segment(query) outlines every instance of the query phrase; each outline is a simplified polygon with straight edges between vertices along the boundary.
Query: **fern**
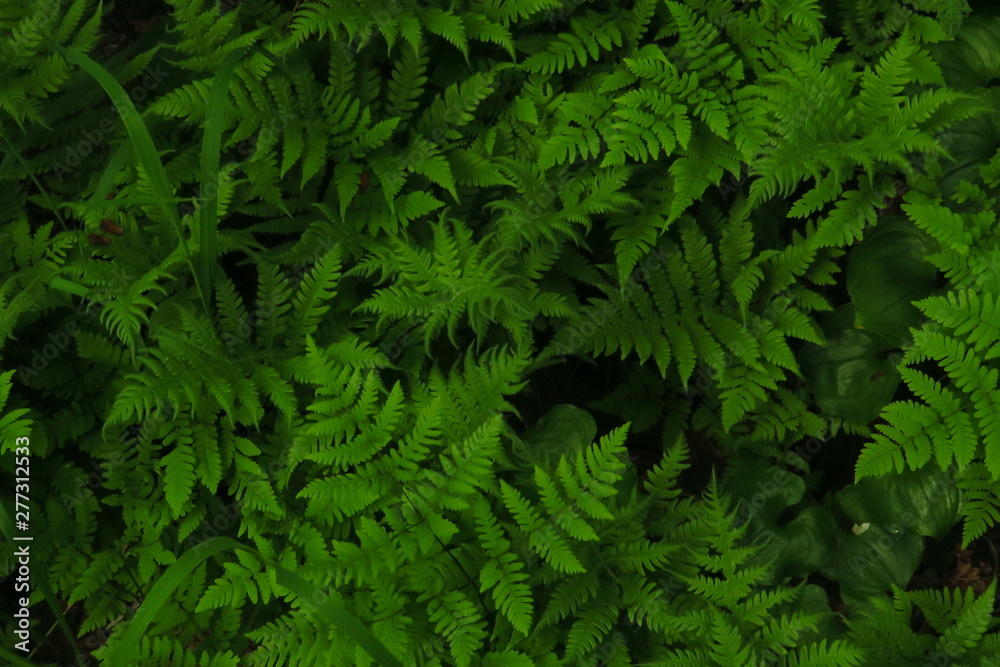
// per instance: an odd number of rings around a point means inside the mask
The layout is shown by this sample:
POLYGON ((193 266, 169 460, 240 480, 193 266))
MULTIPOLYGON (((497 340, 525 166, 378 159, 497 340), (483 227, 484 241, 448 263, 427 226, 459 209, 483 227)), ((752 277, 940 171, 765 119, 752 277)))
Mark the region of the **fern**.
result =
POLYGON ((880 600, 870 612, 851 624, 855 629, 858 642, 873 660, 888 659, 887 642, 892 642, 892 655, 918 659, 948 656, 972 663, 993 660, 1000 649, 995 633, 986 633, 997 624, 991 615, 993 609, 995 584, 991 583, 982 595, 976 597, 969 588, 963 593, 956 590, 907 592, 894 587, 894 604, 880 600), (914 607, 919 608, 937 635, 917 634, 909 627, 909 618, 914 607))
POLYGON ((553 316, 567 312, 564 300, 555 295, 547 295, 534 288, 527 277, 507 274, 504 268, 513 256, 500 248, 473 244, 471 231, 456 220, 453 224, 455 232, 450 235, 443 216, 434 228, 433 250, 416 249, 398 240, 357 266, 351 273, 370 275, 381 268, 384 276, 396 274, 403 278, 395 286, 382 289, 360 307, 379 316, 380 329, 384 329, 389 318, 418 318, 425 323, 425 346, 440 330, 446 330, 449 339, 455 345, 460 318, 465 316, 472 330, 480 340, 487 334, 487 322, 500 322, 517 344, 524 344, 528 339, 528 323, 537 315, 553 316))
POLYGON ((793 588, 780 587, 771 591, 762 591, 755 585, 763 578, 764 570, 744 565, 753 549, 736 545, 745 528, 733 528, 728 496, 719 491, 713 477, 706 491, 705 502, 692 518, 690 529, 699 541, 711 546, 710 551, 699 553, 694 557, 705 573, 680 575, 689 589, 705 602, 696 609, 686 608, 678 598, 673 604, 673 613, 667 621, 672 636, 687 636, 685 643, 689 648, 665 648, 658 651, 652 665, 672 665, 697 663, 709 665, 756 664, 762 660, 788 665, 808 664, 811 659, 820 663, 854 665, 860 664, 862 653, 847 641, 804 641, 817 627, 821 614, 796 612, 776 614, 782 604, 794 600, 801 592, 793 588))
MULTIPOLYGON (((107 663, 125 634, 140 629, 130 610, 183 553, 217 534, 243 541, 329 597, 309 600, 249 556, 203 561, 176 589, 136 649, 139 663, 190 665, 374 665, 367 647, 322 620, 335 602, 407 665, 851 665, 932 658, 954 648, 969 665, 996 662, 991 593, 901 591, 861 601, 842 580, 848 626, 816 585, 781 585, 734 511, 707 468, 721 456, 733 463, 733 478, 765 490, 753 460, 796 465, 820 480, 814 444, 862 436, 859 477, 938 465, 961 492, 965 545, 985 535, 1000 517, 994 483, 1000 478, 996 207, 1000 161, 990 117, 989 73, 935 44, 959 33, 964 3, 799 0, 600 3, 484 0, 450 4, 171 0, 153 30, 138 22, 126 45, 96 38, 114 17, 78 0, 52 8, 36 1, 0 9, 6 33, 0 124, 7 142, 0 165, 0 350, 11 371, 0 373, 0 434, 31 439, 36 561, 49 565, 53 599, 82 605, 79 636, 108 635, 94 657, 107 663), (938 290, 921 299, 897 367, 905 388, 872 425, 853 424, 815 409, 800 342, 826 343, 816 317, 841 306, 844 255, 893 210, 937 242, 926 258, 940 272, 938 290), (57 45, 88 53, 134 96, 141 124, 164 150, 157 156, 133 146, 97 92, 78 82, 57 45), (240 114, 222 114, 218 156, 201 146, 220 66, 236 51, 244 53, 224 94, 240 114), (213 301, 201 298, 189 261, 196 253, 219 258, 213 301), (195 212, 206 196, 218 202, 216 248, 202 248, 195 212), (202 163, 219 158, 218 192, 202 192, 202 163), (557 403, 560 395, 604 413, 600 424, 580 407, 557 403), (920 610, 933 634, 911 630, 912 612, 920 610), (161 159, 169 196, 148 168, 161 159)), ((987 55, 995 22, 983 19, 963 28, 959 56, 987 55)), ((834 547, 804 540, 794 548, 811 554, 834 547)))
MULTIPOLYGON (((756 287, 733 272, 737 261, 721 243, 731 243, 728 233, 720 243, 719 255, 694 218, 683 219, 679 245, 669 241, 662 243, 658 254, 667 260, 658 268, 651 253, 643 266, 644 286, 633 276, 618 289, 607 283, 598 284, 608 297, 603 301, 594 300, 558 331, 551 346, 541 356, 583 352, 607 354, 620 350, 623 359, 634 350, 641 363, 653 357, 663 377, 670 366, 675 366, 683 387, 687 387, 699 358, 707 360, 717 377, 717 385, 721 391, 723 426, 727 430, 763 401, 785 376, 785 369, 798 374, 798 365, 786 341, 787 335, 817 341, 817 333, 803 312, 792 306, 763 317, 747 312, 756 287), (718 311, 718 303, 729 304, 730 313, 718 311), (722 285, 721 276, 732 276, 730 285, 722 285)), ((758 258, 773 260, 764 266, 787 273, 789 284, 810 265, 786 269, 786 258, 764 252, 758 258)), ((752 233, 745 236, 743 254, 752 246, 752 233)), ((758 268, 756 283, 760 285, 764 270, 758 268)), ((781 290, 782 282, 772 286, 781 290)))

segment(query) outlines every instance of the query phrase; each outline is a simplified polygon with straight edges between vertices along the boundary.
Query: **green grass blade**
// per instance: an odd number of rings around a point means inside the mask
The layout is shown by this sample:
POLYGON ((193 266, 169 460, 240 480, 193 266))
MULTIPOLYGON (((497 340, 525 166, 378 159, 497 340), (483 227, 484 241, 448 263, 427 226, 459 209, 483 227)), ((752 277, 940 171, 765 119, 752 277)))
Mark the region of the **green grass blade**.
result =
MULTIPOLYGON (((65 116, 87 106, 91 102, 87 97, 93 88, 87 81, 67 83, 67 86, 43 112, 39 123, 30 127, 15 141, 15 145, 20 152, 38 144, 40 136, 51 131, 51 127, 65 116)), ((111 70, 128 61, 136 52, 146 49, 157 51, 164 46, 159 43, 166 31, 164 23, 160 22, 106 61, 106 67, 111 70)), ((0 175, 10 167, 13 157, 6 154, 0 162, 0 175)))
MULTIPOLYGON (((88 72, 101 86, 110 97, 122 118, 131 141, 157 195, 166 201, 174 197, 164 168, 147 127, 130 99, 118 81, 101 65, 84 54, 53 43, 54 47, 68 60, 88 72)), ((167 217, 174 225, 183 242, 183 237, 180 233, 180 218, 175 206, 164 205, 164 211, 167 217)))
MULTIPOLYGON (((165 169, 159 157, 148 128, 132 102, 120 84, 109 71, 88 56, 50 41, 50 45, 70 61, 88 72, 103 88, 119 111, 138 159, 144 168, 153 188, 155 195, 161 199, 164 212, 174 228, 199 291, 203 295, 199 282, 199 276, 194 266, 186 241, 177 207, 166 202, 174 198, 165 169)), ((202 299, 206 315, 210 317, 209 304, 202 299)))
POLYGON ((92 205, 105 201, 113 186, 115 178, 119 172, 123 169, 133 150, 131 142, 126 141, 117 147, 108 164, 104 172, 90 201, 92 205))
POLYGON ((113 648, 108 658, 108 665, 125 665, 137 658, 140 639, 175 590, 201 562, 222 551, 228 550, 234 551, 244 546, 229 538, 217 537, 202 542, 188 551, 172 564, 166 570, 149 592, 129 624, 121 639, 113 648))
POLYGON ((0 659, 3 659, 7 661, 9 665, 16 667, 35 667, 35 663, 31 662, 26 659, 21 657, 17 654, 13 653, 2 647, 0 647, 0 659))
POLYGON ((60 604, 53 589, 46 569, 39 570, 33 569, 32 576, 54 614, 58 624, 67 638, 77 660, 77 664, 80 664, 83 657, 78 651, 76 638, 67 620, 64 615, 60 604))
POLYGON ((304 579, 280 566, 273 565, 276 572, 276 579, 278 584, 296 594, 303 603, 312 600, 325 600, 315 608, 318 612, 357 643, 374 659, 384 667, 403 667, 402 663, 353 615, 326 593, 304 579))
POLYGON ((53 288, 63 292, 83 297, 87 296, 89 292, 88 288, 82 286, 78 284, 63 278, 56 277, 51 280, 50 285, 53 288))
POLYGON ((216 74, 207 101, 203 140, 200 158, 201 168, 201 195, 204 199, 201 203, 199 221, 201 286, 204 303, 211 303, 214 286, 214 276, 218 252, 217 244, 219 169, 222 133, 226 108, 229 83, 246 47, 232 51, 225 57, 216 74))
MULTIPOLYGON (((150 205, 169 203, 174 204, 185 202, 193 202, 197 200, 192 197, 176 197, 165 200, 158 197, 125 197, 121 198, 105 199, 102 201, 96 201, 91 205, 97 209, 109 207, 120 207, 150 205)), ((69 206, 64 203, 59 206, 69 206)))
POLYGON ((253 549, 227 537, 215 537, 200 543, 181 556, 176 562, 169 566, 147 595, 119 641, 114 645, 108 657, 108 665, 134 664, 141 638, 176 589, 203 560, 223 551, 244 550, 258 558, 267 566, 275 569, 278 583, 294 593, 305 603, 311 600, 325 600, 316 608, 319 612, 355 641, 384 667, 402 667, 402 663, 356 618, 327 594, 303 579, 266 559, 253 549))

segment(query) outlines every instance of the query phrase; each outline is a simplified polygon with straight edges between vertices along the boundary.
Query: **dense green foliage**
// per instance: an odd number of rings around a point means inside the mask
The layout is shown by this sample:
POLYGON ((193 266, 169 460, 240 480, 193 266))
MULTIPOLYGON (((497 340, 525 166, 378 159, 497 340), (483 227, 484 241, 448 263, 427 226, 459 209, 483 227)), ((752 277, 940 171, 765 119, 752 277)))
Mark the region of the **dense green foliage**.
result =
MULTIPOLYGON (((733 666, 1000 665, 994 584, 917 587, 920 563, 955 545, 993 544, 1000 515, 1000 151, 1000 15, 962 0, 464 0, 441 2, 327 0, 141 3, 152 24, 91 0, 0 0, 0 493, 0 528, 11 537, 17 438, 30 438, 32 660, 46 664, 178 665, 733 666), (72 639, 44 639, 57 622, 72 639)), ((18 659, 16 623, 6 626, 0 658, 18 659)), ((0 560, 8 587, 19 564, 11 549, 0 560)))

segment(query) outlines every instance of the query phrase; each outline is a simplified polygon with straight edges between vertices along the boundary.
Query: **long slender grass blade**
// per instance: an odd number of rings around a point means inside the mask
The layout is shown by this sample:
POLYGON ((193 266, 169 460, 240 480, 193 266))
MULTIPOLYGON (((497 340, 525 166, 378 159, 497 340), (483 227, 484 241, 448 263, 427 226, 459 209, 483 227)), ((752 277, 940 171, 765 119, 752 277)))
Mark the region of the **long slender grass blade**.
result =
POLYGON ((51 280, 50 284, 52 288, 71 294, 83 297, 87 296, 89 292, 88 288, 63 278, 56 277, 51 280))
MULTIPOLYGON (((56 49, 70 61, 88 72, 102 87, 112 100, 122 118, 137 155, 145 170, 158 197, 164 200, 173 199, 173 194, 166 172, 149 132, 136 108, 118 81, 101 65, 87 56, 74 50, 53 44, 56 49)), ((174 224, 183 242, 183 237, 180 233, 180 220, 176 207, 164 204, 164 212, 169 220, 174 224)))
POLYGON ((296 594, 301 601, 316 600, 325 600, 317 606, 317 611, 350 637, 384 667, 403 667, 401 662, 378 640, 371 631, 364 627, 358 619, 337 603, 326 593, 285 568, 275 565, 277 583, 296 594))
POLYGON ((200 260, 200 285, 205 303, 210 303, 214 291, 214 275, 217 257, 218 198, 221 139, 227 103, 227 94, 230 80, 247 47, 232 50, 225 58, 216 73, 207 101, 203 140, 200 158, 201 166, 201 190, 202 198, 199 220, 200 260))
POLYGON ((0 657, 8 662, 8 664, 17 667, 35 667, 35 663, 31 662, 26 659, 21 657, 17 654, 13 653, 2 647, 0 647, 0 657))
POLYGON ((337 627, 349 636, 384 667, 402 667, 402 663, 356 618, 327 594, 300 577, 279 566, 270 562, 253 549, 227 537, 214 537, 200 543, 188 551, 167 568, 148 594, 108 657, 108 665, 134 664, 142 636, 175 590, 201 562, 222 551, 234 551, 241 549, 253 555, 275 570, 278 583, 294 593, 302 600, 324 600, 316 609, 337 627))
MULTIPOLYGON (((201 297, 205 295, 199 283, 199 274, 194 267, 193 260, 187 246, 186 239, 177 207, 166 202, 174 198, 165 169, 160 159, 147 126, 119 82, 101 65, 87 56, 74 50, 66 48, 50 40, 49 44, 70 61, 88 72, 101 86, 109 96, 121 115, 137 157, 144 168, 154 190, 155 195, 161 199, 164 212, 174 228, 201 297)), ((206 315, 209 315, 209 303, 202 298, 202 302, 206 315)))

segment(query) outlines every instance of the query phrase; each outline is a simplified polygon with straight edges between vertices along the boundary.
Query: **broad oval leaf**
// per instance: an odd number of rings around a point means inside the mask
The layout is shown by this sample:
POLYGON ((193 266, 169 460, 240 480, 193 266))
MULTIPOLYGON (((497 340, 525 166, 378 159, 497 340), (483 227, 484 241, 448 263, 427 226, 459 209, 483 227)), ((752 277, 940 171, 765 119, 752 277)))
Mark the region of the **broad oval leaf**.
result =
POLYGON ((936 242, 903 216, 886 216, 851 252, 848 260, 846 283, 855 313, 855 327, 883 338, 887 347, 904 347, 911 343, 909 328, 917 324, 922 314, 912 302, 927 297, 935 289, 938 279, 938 270, 924 258, 938 250, 936 242))
POLYGON ((883 407, 891 400, 901 378, 895 367, 884 355, 884 344, 873 335, 865 331, 853 329, 843 329, 830 335, 826 347, 809 343, 802 349, 801 364, 803 373, 813 388, 817 404, 826 413, 837 416, 858 424, 867 424, 877 418, 883 407))

